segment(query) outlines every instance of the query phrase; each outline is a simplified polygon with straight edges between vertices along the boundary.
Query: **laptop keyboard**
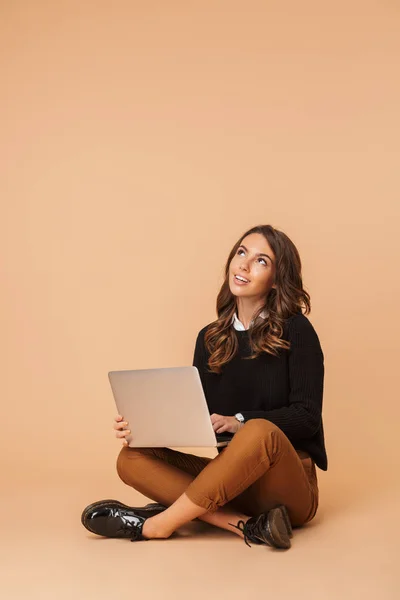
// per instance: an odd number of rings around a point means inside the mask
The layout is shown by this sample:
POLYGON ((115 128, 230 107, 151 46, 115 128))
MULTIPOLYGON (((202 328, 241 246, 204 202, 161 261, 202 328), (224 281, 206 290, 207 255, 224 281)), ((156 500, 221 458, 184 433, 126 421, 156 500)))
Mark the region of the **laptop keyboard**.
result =
POLYGON ((218 442, 231 441, 233 437, 234 434, 233 433, 225 432, 224 433, 218 434, 216 434, 217 443, 218 442))

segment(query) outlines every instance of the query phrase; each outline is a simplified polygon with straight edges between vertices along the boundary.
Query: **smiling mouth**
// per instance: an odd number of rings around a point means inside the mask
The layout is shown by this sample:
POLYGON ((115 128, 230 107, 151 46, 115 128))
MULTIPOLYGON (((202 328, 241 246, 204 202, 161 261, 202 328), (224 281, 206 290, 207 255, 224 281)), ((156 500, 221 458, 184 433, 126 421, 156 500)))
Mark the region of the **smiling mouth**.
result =
POLYGON ((242 283, 248 283, 251 281, 247 280, 243 281, 243 280, 238 278, 236 274, 235 273, 233 277, 235 281, 238 281, 242 283))

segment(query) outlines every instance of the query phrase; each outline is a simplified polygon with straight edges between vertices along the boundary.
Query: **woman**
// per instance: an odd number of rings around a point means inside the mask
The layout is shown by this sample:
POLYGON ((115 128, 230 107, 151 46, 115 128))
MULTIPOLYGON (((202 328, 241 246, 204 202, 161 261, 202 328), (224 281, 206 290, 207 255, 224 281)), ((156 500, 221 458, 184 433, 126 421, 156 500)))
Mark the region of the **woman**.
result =
POLYGON ((217 320, 204 327, 197 336, 193 364, 198 368, 215 433, 233 433, 230 443, 213 459, 176 451, 168 448, 130 448, 125 438, 130 432, 129 424, 118 414, 113 426, 124 445, 117 459, 117 470, 122 481, 156 502, 140 508, 130 507, 114 500, 103 500, 90 505, 82 512, 82 523, 91 532, 110 537, 129 537, 132 541, 168 538, 182 525, 196 518, 237 534, 247 542, 282 548, 291 547, 292 526, 301 526, 314 518, 318 505, 318 486, 315 465, 327 471, 322 415, 324 357, 317 334, 306 316, 310 311, 310 296, 303 288, 299 253, 290 238, 268 224, 248 230, 233 247, 225 267, 225 279, 217 299, 217 320))

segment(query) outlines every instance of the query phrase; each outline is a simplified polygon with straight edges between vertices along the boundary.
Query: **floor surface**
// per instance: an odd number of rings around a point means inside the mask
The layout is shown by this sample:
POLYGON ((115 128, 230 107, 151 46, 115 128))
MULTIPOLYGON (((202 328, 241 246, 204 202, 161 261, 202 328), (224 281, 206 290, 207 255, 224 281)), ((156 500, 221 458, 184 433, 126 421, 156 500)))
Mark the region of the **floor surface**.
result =
POLYGON ((336 472, 324 473, 318 471, 321 497, 319 510, 314 520, 303 528, 295 529, 291 550, 281 551, 264 546, 247 547, 238 536, 195 520, 179 530, 177 536, 169 539, 132 543, 128 540, 102 538, 85 531, 80 522, 81 512, 88 503, 105 498, 115 498, 132 505, 145 504, 148 500, 121 482, 115 472, 101 477, 99 473, 53 475, 32 473, 23 481, 9 483, 1 498, 1 570, 0 597, 6 600, 22 599, 39 600, 137 598, 141 600, 190 598, 195 600, 218 595, 234 600, 248 598, 252 593, 267 598, 290 598, 314 600, 347 599, 362 599, 399 600, 400 585, 397 517, 400 497, 399 488, 366 472, 360 480, 339 478, 336 472))

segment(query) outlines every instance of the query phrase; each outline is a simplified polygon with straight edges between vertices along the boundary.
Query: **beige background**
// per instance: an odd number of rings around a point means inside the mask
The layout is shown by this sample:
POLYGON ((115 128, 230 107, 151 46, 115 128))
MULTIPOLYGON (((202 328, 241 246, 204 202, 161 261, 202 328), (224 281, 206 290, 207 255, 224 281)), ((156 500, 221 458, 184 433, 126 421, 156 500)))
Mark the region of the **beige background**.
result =
POLYGON ((95 598, 124 593, 132 580, 141 598, 199 597, 229 590, 230 598, 240 598, 268 582, 268 591, 311 598, 398 598, 400 590, 395 561, 399 491, 398 405, 399 272, 400 7, 393 1, 167 1, 4 1, 0 3, 1 82, 1 254, 2 424, 1 447, 4 587, 7 598, 95 598), (330 470, 320 474, 321 510, 312 525, 295 533, 293 548, 283 555, 260 547, 247 548, 237 537, 198 523, 189 525, 184 539, 138 545, 88 536, 78 520, 83 506, 99 498, 116 497, 131 504, 145 499, 121 483, 114 470, 119 445, 111 429, 115 409, 107 377, 108 370, 191 365, 197 331, 216 317, 215 303, 229 249, 246 229, 258 223, 269 223, 291 236, 302 257, 304 282, 313 303, 309 318, 318 332, 325 356, 324 420, 330 470))

